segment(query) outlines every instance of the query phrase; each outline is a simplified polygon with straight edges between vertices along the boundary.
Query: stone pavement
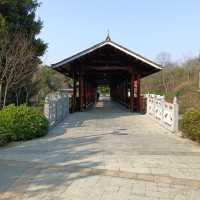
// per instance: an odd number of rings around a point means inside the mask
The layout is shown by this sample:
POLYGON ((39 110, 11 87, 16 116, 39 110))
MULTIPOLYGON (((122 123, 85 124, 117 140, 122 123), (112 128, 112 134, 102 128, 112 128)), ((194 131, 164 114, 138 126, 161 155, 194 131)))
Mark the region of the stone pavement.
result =
POLYGON ((200 147, 186 139, 179 138, 161 127, 145 115, 133 114, 128 112, 116 103, 112 102, 105 98, 100 101, 97 105, 86 112, 71 114, 66 120, 50 131, 48 136, 38 139, 26 142, 14 144, 0 149, 0 199, 31 200, 53 200, 57 199, 66 200, 143 200, 200 200, 200 147))

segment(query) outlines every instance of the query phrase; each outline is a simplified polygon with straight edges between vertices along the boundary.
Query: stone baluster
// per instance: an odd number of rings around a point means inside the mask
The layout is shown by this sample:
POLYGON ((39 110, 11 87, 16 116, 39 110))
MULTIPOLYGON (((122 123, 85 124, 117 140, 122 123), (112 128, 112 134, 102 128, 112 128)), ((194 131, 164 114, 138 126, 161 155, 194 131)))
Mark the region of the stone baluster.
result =
POLYGON ((177 133, 178 132, 178 128, 179 116, 179 106, 177 102, 177 97, 174 97, 173 102, 173 132, 177 133))

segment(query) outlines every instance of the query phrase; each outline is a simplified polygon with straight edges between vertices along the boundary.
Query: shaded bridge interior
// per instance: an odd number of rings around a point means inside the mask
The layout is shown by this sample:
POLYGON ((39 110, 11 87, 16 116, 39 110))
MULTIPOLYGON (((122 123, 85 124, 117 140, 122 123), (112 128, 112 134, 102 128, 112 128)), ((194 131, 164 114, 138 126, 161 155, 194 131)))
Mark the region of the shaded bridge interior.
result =
POLYGON ((71 104, 72 112, 78 111, 82 111, 87 108, 92 104, 96 103, 97 90, 98 86, 106 85, 110 87, 110 96, 112 100, 116 101, 130 109, 130 111, 135 112, 141 112, 140 79, 159 70, 155 68, 150 66, 144 62, 129 55, 110 45, 105 45, 101 47, 82 56, 76 55, 78 59, 74 59, 58 68, 56 70, 70 77, 74 80, 73 87, 73 99, 71 104))

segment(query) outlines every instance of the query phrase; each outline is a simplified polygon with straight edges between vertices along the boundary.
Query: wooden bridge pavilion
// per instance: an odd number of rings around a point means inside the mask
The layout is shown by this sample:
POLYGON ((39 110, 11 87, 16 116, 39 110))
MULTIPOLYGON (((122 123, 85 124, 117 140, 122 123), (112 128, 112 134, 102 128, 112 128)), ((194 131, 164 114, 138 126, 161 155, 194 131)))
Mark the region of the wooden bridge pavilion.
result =
POLYGON ((108 34, 106 40, 72 56, 57 63, 52 65, 53 69, 73 79, 73 88, 72 111, 83 111, 96 101, 96 94, 98 86, 104 85, 108 85, 110 88, 110 95, 113 100, 118 102, 130 109, 131 112, 140 112, 141 108, 140 86, 140 82, 141 78, 148 76, 161 70, 163 68, 154 62, 112 41, 108 34))

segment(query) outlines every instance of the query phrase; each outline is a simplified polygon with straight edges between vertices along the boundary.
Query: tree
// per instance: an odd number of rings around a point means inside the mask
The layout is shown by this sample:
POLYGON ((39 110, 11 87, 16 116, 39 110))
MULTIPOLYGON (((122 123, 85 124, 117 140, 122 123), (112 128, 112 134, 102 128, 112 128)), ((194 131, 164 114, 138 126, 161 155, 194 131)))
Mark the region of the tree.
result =
POLYGON ((37 72, 34 75, 33 80, 33 84, 30 93, 31 98, 30 100, 32 104, 39 106, 44 103, 45 98, 47 94, 57 91, 60 89, 65 89, 71 87, 72 87, 73 83, 71 79, 68 78, 62 74, 58 72, 57 72, 48 66, 44 66, 40 65, 38 68, 37 72))
POLYGON ((167 52, 162 52, 157 55, 157 59, 156 59, 158 63, 164 67, 165 67, 169 64, 171 63, 171 55, 167 52))
POLYGON ((31 82, 33 75, 33 71, 37 69, 39 63, 41 63, 40 58, 45 52, 47 45, 39 38, 37 36, 40 32, 42 28, 42 23, 40 19, 36 19, 36 15, 35 13, 38 6, 40 6, 37 0, 1 0, 0 3, 0 105, 1 107, 2 96, 2 92, 4 95, 3 100, 5 105, 7 97, 8 92, 16 94, 17 97, 19 92, 24 87, 28 92, 29 88, 28 87, 32 85, 31 82))
POLYGON ((9 35, 6 35, 6 36, 1 44, 0 59, 0 98, 1 100, 2 93, 4 90, 3 101, 3 105, 5 106, 9 89, 12 89, 12 91, 16 91, 20 88, 26 85, 26 80, 32 78, 33 73, 35 70, 34 56, 34 52, 31 40, 25 35, 23 34, 18 33, 12 39, 12 43, 10 43, 10 39, 9 35))
POLYGON ((6 0, 1 0, 0 3, 0 24, 3 20, 6 25, 7 26, 0 27, 0 31, 6 27, 9 33, 13 33, 14 34, 18 32, 22 32, 28 35, 31 39, 33 47, 34 47, 36 59, 44 54, 47 47, 47 43, 46 45, 40 38, 36 38, 36 37, 40 32, 42 28, 42 22, 40 19, 36 19, 36 13, 35 15, 36 10, 40 5, 37 0, 6 0))
POLYGON ((164 70, 165 76, 165 81, 167 88, 167 93, 165 93, 165 89, 163 86, 161 79, 161 72, 153 74, 153 75, 146 77, 142 80, 142 89, 143 93, 147 93, 147 92, 159 94, 165 94, 165 96, 167 101, 172 101, 173 97, 177 95, 180 109, 180 113, 191 110, 193 106, 194 107, 200 106, 200 95, 198 86, 198 82, 200 67, 200 62, 199 57, 195 57, 187 60, 184 60, 184 62, 180 63, 167 64, 164 70))
POLYGON ((164 89, 166 95, 168 91, 166 76, 165 75, 165 68, 170 65, 171 61, 171 55, 169 53, 165 52, 160 52, 162 53, 158 54, 157 58, 157 62, 162 65, 163 69, 164 68, 161 72, 161 79, 164 89))

